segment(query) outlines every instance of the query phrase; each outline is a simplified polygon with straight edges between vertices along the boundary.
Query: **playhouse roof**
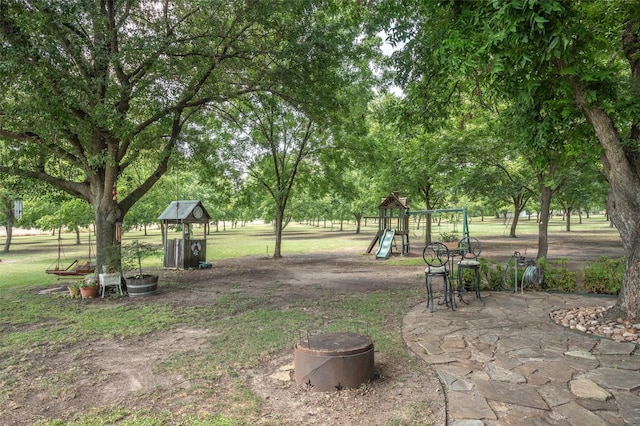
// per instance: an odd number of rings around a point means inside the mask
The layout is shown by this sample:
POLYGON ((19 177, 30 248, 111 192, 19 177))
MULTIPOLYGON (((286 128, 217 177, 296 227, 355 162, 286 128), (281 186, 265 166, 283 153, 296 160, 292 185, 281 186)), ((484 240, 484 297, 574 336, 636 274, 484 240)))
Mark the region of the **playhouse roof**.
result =
POLYGON ((211 217, 199 200, 180 200, 171 202, 158 219, 165 223, 208 223, 211 217), (198 215, 194 215, 194 211, 198 206, 202 209, 202 213, 201 217, 195 217, 198 215))
POLYGON ((399 192, 394 191, 387 197, 382 199, 379 208, 400 208, 409 209, 407 202, 407 197, 400 197, 399 192))

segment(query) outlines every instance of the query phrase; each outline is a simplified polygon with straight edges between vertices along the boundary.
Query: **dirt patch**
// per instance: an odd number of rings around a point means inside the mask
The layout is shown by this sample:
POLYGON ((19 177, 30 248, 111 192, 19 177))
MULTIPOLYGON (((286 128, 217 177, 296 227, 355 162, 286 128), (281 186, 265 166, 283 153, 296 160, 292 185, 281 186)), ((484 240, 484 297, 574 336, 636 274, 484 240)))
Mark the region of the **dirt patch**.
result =
POLYGON ((419 368, 406 368, 390 361, 384 353, 375 352, 375 372, 374 379, 357 389, 345 389, 334 392, 315 392, 307 390, 294 382, 293 354, 285 353, 272 360, 251 379, 251 387, 265 402, 264 407, 263 420, 280 424, 284 423, 299 424, 383 425, 392 423, 401 424, 444 424, 444 400, 439 381, 429 369, 419 368))
MULTIPOLYGON (((446 424, 444 396, 437 378, 427 365, 415 356, 412 362, 394 363, 388 354, 375 351, 375 379, 359 388, 326 393, 309 391, 297 385, 293 379, 293 349, 277 353, 254 368, 222 374, 212 383, 196 382, 157 366, 177 354, 207 350, 207 341, 216 331, 187 326, 134 338, 107 338, 56 349, 39 348, 17 355, 25 363, 15 362, 5 374, 1 385, 11 387, 9 403, 0 409, 0 424, 25 425, 44 419, 73 419, 74 415, 92 410, 112 409, 166 411, 176 418, 226 412, 227 402, 233 399, 239 385, 249 389, 259 398, 260 417, 251 422, 265 424, 341 424, 345 425, 422 424, 446 424)), ((297 301, 344 295, 353 296, 400 286, 423 286, 422 268, 418 266, 395 266, 358 251, 337 251, 300 255, 290 255, 278 260, 256 257, 215 261, 213 269, 193 271, 160 271, 163 279, 157 295, 150 298, 99 299, 88 303, 127 305, 166 303, 179 307, 204 307, 220 297, 240 292, 248 297, 258 298, 269 307, 284 309, 297 301)), ((622 256, 620 241, 594 235, 574 233, 554 236, 549 258, 569 258, 569 267, 577 271, 584 260, 592 260, 600 256, 622 256)), ((515 239, 497 237, 484 239, 482 256, 500 262, 506 261, 516 250, 534 258, 536 241, 528 237, 515 239)), ((419 258, 421 247, 413 246, 410 256, 419 258)), ((399 330, 402 318, 394 318, 391 325, 399 330)))

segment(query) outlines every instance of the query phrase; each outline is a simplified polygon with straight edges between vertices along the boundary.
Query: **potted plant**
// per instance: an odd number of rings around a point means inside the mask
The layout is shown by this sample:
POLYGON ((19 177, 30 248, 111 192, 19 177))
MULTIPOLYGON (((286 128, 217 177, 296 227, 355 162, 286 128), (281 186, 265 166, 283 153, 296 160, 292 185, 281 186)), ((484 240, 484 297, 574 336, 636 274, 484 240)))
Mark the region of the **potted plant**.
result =
POLYGON ((458 247, 459 241, 459 237, 457 232, 453 231, 451 232, 444 232, 440 233, 440 238, 443 243, 450 249, 455 249, 458 247))
POLYGON ((89 274, 84 277, 82 281, 79 285, 80 293, 83 299, 86 298, 91 298, 95 297, 98 293, 99 286, 97 277, 93 274, 89 274))
POLYGON ((68 285, 68 289, 71 296, 73 298, 80 295, 80 284, 76 282, 75 282, 68 285))
POLYGON ((159 246, 135 240, 133 242, 122 246, 122 252, 123 270, 130 271, 135 271, 135 275, 126 276, 125 279, 128 295, 132 297, 154 294, 157 289, 159 276, 154 274, 147 274, 143 273, 142 264, 142 260, 156 254, 159 250, 159 246))

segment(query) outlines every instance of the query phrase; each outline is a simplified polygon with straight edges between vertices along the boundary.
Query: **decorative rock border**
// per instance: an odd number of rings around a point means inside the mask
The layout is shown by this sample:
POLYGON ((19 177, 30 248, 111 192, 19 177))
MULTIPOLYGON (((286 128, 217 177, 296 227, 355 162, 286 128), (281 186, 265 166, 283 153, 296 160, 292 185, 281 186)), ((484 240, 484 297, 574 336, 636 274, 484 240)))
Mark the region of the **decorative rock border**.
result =
POLYGON ((621 318, 614 320, 605 319, 607 312, 613 305, 607 306, 585 307, 557 310, 550 312, 550 317, 556 324, 588 334, 609 338, 618 342, 631 342, 640 344, 640 323, 632 323, 621 318))

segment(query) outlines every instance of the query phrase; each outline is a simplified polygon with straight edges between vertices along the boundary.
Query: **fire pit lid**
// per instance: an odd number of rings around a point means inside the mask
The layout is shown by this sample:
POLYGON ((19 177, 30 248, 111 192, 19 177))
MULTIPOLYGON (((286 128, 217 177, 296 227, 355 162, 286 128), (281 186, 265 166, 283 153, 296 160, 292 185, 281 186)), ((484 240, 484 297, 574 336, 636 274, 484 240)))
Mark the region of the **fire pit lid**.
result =
POLYGON ((351 355, 365 352, 369 350, 373 347, 373 342, 368 336, 364 336, 356 333, 348 332, 337 332, 335 333, 329 333, 314 335, 310 335, 300 339, 300 341, 296 346, 297 351, 313 355, 330 356, 351 355))

